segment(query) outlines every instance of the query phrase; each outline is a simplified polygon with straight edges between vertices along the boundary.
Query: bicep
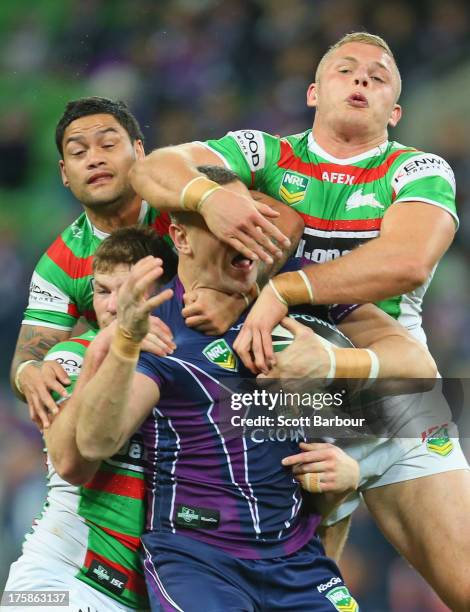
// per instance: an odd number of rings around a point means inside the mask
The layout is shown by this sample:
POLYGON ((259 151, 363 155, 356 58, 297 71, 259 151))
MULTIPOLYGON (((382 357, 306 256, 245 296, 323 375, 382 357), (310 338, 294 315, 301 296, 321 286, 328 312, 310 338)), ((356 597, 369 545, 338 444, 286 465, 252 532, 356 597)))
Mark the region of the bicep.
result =
POLYGON ((380 240, 398 244, 403 248, 408 248, 414 257, 422 258, 427 265, 433 267, 444 254, 452 242, 455 232, 455 221, 451 214, 444 209, 434 205, 417 201, 408 201, 395 203, 387 210, 383 218, 380 235, 380 240))
POLYGON ((208 165, 225 166, 224 162, 221 156, 207 146, 200 143, 189 143, 181 145, 181 152, 186 158, 189 161, 195 166, 208 165))

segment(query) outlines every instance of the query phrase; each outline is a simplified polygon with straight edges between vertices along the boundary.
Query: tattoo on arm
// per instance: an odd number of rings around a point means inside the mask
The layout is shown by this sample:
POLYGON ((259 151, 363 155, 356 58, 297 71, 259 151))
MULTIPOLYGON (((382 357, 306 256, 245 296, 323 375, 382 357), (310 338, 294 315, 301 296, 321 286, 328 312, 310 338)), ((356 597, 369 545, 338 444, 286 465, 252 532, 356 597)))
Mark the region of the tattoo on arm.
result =
POLYGON ((47 352, 58 343, 67 339, 71 334, 65 330, 58 330, 36 326, 30 326, 28 325, 21 328, 12 365, 12 372, 16 372, 16 369, 21 362, 32 359, 42 361, 47 352))

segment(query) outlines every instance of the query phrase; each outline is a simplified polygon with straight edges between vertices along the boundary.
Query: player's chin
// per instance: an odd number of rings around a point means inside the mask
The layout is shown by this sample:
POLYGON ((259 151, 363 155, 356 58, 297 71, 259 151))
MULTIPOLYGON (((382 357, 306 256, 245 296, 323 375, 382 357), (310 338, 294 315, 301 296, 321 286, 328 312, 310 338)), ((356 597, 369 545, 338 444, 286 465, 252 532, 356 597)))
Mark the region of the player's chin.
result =
POLYGON ((230 279, 229 284, 230 284, 229 293, 241 293, 243 294, 248 293, 256 281, 256 275, 251 272, 247 271, 237 270, 232 268, 227 274, 227 280, 230 279))

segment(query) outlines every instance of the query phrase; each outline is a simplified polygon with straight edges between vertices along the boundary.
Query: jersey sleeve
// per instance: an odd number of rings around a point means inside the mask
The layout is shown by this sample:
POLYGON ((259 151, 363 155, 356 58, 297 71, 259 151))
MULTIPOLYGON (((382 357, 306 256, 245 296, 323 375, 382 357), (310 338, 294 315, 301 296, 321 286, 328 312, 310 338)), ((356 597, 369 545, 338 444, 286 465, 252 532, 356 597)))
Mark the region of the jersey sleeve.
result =
POLYGON ((398 160, 398 164, 394 169, 391 181, 394 203, 413 201, 424 202, 447 210, 454 219, 458 227, 458 220, 455 199, 456 187, 454 174, 449 164, 442 158, 433 154, 418 152, 408 157, 403 161, 398 160))
POLYGON ((266 173, 272 165, 276 164, 280 155, 280 139, 262 131, 254 130, 239 130, 228 133, 220 139, 207 141, 202 143, 218 155, 222 160, 225 166, 237 174, 247 187, 262 190, 266 173))
POLYGON ((24 314, 23 324, 36 325, 66 330, 71 330, 79 318, 79 311, 71 296, 73 292, 72 279, 52 261, 46 252, 39 261, 33 273, 30 285, 28 305, 24 314))
POLYGON ((161 389, 167 373, 167 368, 165 368, 161 358, 147 352, 141 352, 137 366, 136 371, 145 375, 155 382, 160 389, 161 389))

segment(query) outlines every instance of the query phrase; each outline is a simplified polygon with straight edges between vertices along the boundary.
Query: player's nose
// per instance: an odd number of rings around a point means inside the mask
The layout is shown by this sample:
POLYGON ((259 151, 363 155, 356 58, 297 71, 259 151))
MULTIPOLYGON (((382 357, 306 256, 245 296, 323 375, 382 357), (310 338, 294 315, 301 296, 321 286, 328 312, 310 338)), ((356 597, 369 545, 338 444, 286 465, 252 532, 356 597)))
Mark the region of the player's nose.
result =
POLYGON ((355 73, 354 76, 354 81, 355 85, 360 86, 367 87, 370 81, 369 76, 366 70, 364 69, 358 68, 355 73))
POLYGON ((103 153, 101 149, 97 147, 90 147, 88 151, 87 158, 87 168, 95 168, 105 163, 105 159, 103 153))
POLYGON ((112 292, 109 296, 107 304, 107 311, 111 314, 116 315, 117 313, 117 292, 112 292))

